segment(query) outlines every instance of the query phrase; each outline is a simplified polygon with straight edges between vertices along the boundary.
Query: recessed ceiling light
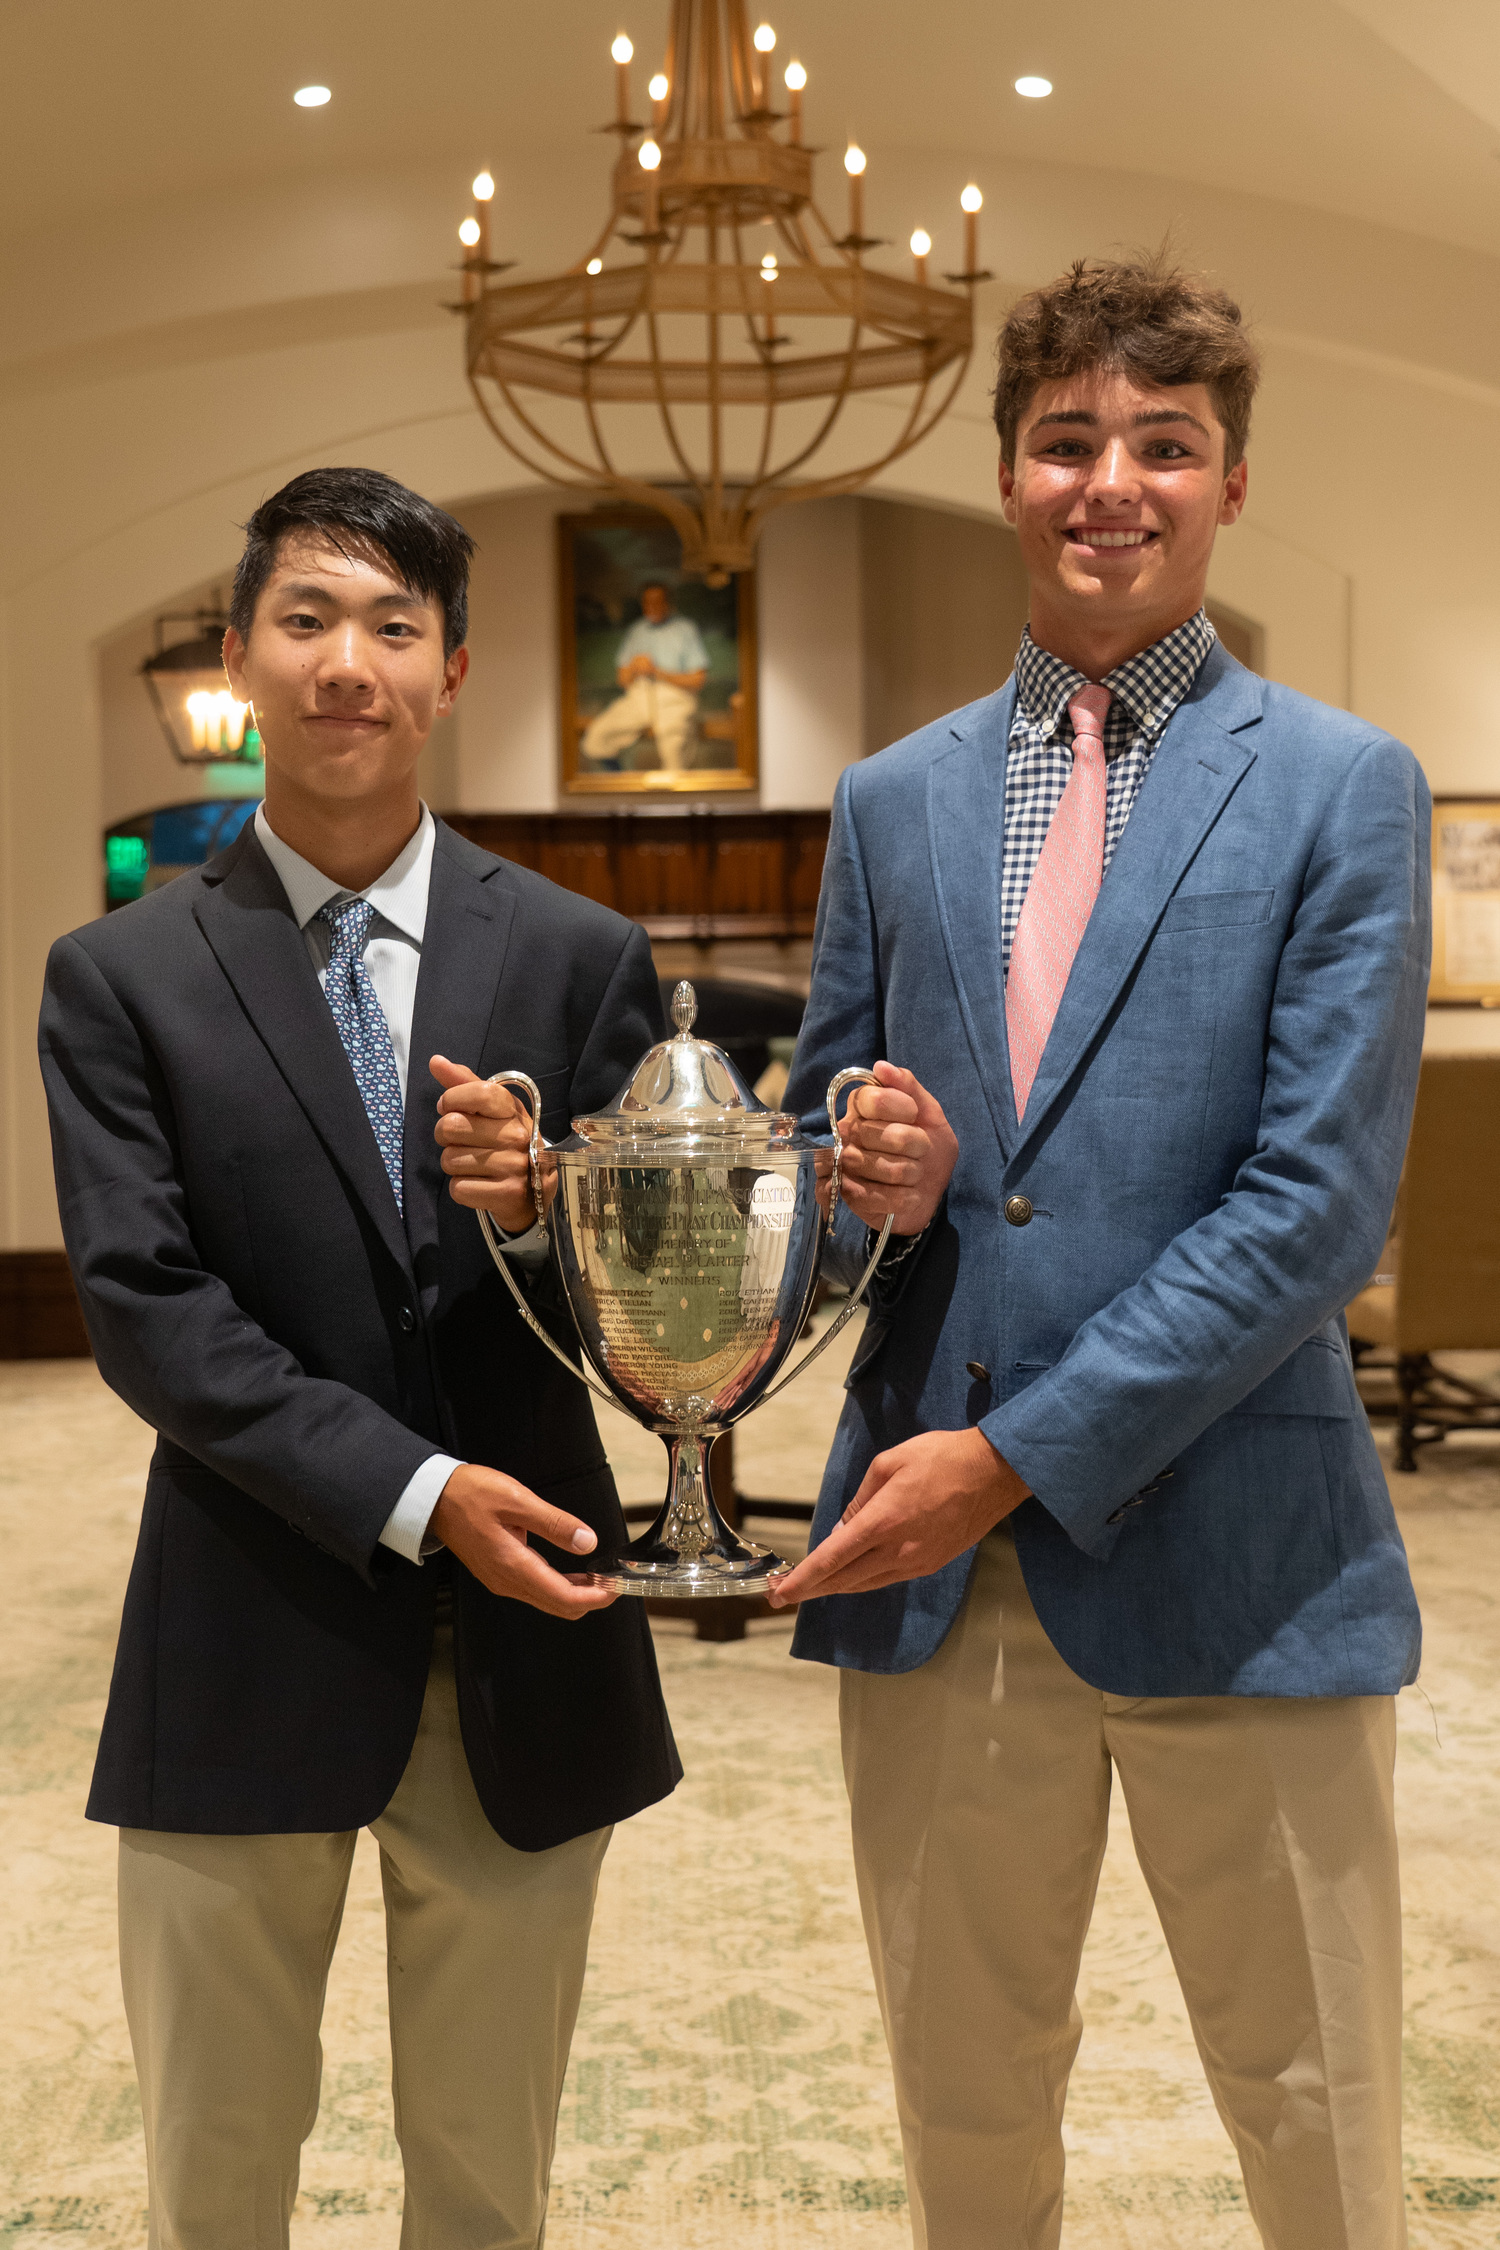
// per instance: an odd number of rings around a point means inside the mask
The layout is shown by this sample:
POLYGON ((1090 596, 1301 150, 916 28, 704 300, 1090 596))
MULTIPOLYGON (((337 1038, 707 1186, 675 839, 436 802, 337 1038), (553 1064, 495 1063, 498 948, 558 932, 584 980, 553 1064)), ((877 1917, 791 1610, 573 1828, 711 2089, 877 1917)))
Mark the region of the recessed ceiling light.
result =
POLYGON ((293 98, 296 105, 308 109, 324 106, 331 100, 331 90, 325 86, 317 85, 309 85, 298 89, 294 94, 293 98))
POLYGON ((1015 91, 1020 95, 1029 99, 1040 99, 1049 96, 1053 90, 1052 82, 1043 77, 1029 75, 1018 78, 1014 83, 1015 91))

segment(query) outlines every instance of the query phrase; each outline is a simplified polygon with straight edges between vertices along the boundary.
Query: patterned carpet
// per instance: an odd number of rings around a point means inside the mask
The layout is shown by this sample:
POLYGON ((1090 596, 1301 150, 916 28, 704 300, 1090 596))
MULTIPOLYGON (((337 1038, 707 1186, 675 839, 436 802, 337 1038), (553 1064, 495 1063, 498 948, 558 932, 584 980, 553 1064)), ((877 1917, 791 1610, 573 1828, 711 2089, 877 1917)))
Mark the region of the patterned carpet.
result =
MULTIPOLYGON (((674 1626, 658 1635, 665 1680, 690 1778, 675 1797, 622 1830, 606 1864, 588 1989, 564 2107, 548 2250, 795 2250, 908 2242, 893 2108, 849 1871, 831 1675, 785 1659, 788 1626, 776 1620, 739 1645, 703 1646, 674 1626)), ((84 1364, 0 1365, 0 1510, 7 1560, 0 1658, 0 1855, 8 1910, 0 1929, 0 2250, 108 2250, 144 2241, 144 2182, 136 2102, 114 1971, 111 1835, 79 1819, 150 1440, 84 1364)), ((1419 1476, 1394 1480, 1428 1621, 1426 1692, 1403 1696, 1400 1796, 1409 1941, 1408 2030, 1409 2204, 1415 2250, 1494 2250, 1500 2243, 1500 1899, 1492 1872, 1500 1835, 1500 1449, 1472 1443, 1425 1456, 1419 1476)), ((1228 2146, 1203 2085, 1165 1950, 1123 1826, 1113 1835, 1081 1986, 1087 2028, 1070 2100, 1067 2250, 1253 2250, 1255 2241, 1228 2146)), ((294 2236, 298 2250, 395 2250, 401 2186, 387 2093, 381 1928, 374 1851, 362 1840, 326 2018, 325 2100, 307 2156, 294 2236)), ((805 1384, 746 1428, 738 1467, 742 1489, 794 1496, 811 1491, 837 1397, 838 1345, 805 1384)), ((662 1449, 620 1423, 609 1432, 627 1494, 660 1492, 662 1449)))

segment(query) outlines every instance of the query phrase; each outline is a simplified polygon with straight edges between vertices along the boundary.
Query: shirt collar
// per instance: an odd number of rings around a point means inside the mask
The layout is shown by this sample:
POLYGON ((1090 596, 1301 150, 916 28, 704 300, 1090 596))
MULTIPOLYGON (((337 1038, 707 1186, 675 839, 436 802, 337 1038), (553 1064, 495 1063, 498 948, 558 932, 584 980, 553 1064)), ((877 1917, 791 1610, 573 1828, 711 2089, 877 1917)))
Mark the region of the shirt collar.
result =
MULTIPOLYGON (((1203 608, 1161 640, 1130 658, 1106 676, 1102 683, 1126 709, 1141 734, 1154 740, 1189 691, 1217 636, 1203 608)), ((1016 658, 1017 706, 1027 720, 1051 733, 1061 724, 1069 700, 1089 684, 1084 675, 1035 644, 1026 628, 1016 658)))
POLYGON ((284 888, 299 928, 305 928, 326 903, 356 896, 366 897, 379 914, 420 946, 424 938, 436 825, 425 803, 417 830, 391 865, 360 893, 350 893, 296 852, 271 829, 262 802, 255 814, 255 832, 284 888))

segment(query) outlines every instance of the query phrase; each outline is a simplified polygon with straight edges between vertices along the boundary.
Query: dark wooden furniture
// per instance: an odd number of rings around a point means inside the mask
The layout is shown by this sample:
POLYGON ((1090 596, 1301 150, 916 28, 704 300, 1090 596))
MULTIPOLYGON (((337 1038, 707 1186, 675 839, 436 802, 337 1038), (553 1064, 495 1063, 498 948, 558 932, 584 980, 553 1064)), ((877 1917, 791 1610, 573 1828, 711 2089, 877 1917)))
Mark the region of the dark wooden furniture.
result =
POLYGON ((60 1250, 0 1251, 0 1360, 89 1357, 91 1351, 65 1254, 60 1250))
POLYGON ((1371 1418, 1393 1419, 1397 1426, 1396 1469, 1416 1471, 1418 1448, 1441 1441, 1450 1431, 1500 1431, 1500 1389, 1436 1365, 1433 1352, 1500 1350, 1500 1105, 1500 1055, 1433 1055, 1424 1059, 1392 1237, 1381 1260, 1381 1275, 1346 1307, 1359 1391, 1371 1418))
POLYGON ((600 812, 544 814, 445 814, 449 824, 481 847, 532 869, 641 923, 654 940, 803 939, 812 935, 830 820, 824 811, 765 812, 652 806, 600 812))

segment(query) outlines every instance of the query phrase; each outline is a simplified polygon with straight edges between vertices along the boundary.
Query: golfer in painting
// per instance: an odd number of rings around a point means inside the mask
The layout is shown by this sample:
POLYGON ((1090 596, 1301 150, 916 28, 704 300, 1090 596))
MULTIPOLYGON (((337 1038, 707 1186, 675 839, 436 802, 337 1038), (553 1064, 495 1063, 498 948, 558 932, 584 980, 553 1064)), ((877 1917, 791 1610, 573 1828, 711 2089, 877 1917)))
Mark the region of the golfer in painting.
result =
POLYGON ((685 771, 697 706, 709 669, 709 656, 697 624, 676 612, 670 590, 661 581, 651 581, 638 590, 642 615, 625 631, 617 657, 619 696, 590 722, 582 741, 582 755, 593 764, 615 759, 644 733, 652 734, 663 770, 685 771))

